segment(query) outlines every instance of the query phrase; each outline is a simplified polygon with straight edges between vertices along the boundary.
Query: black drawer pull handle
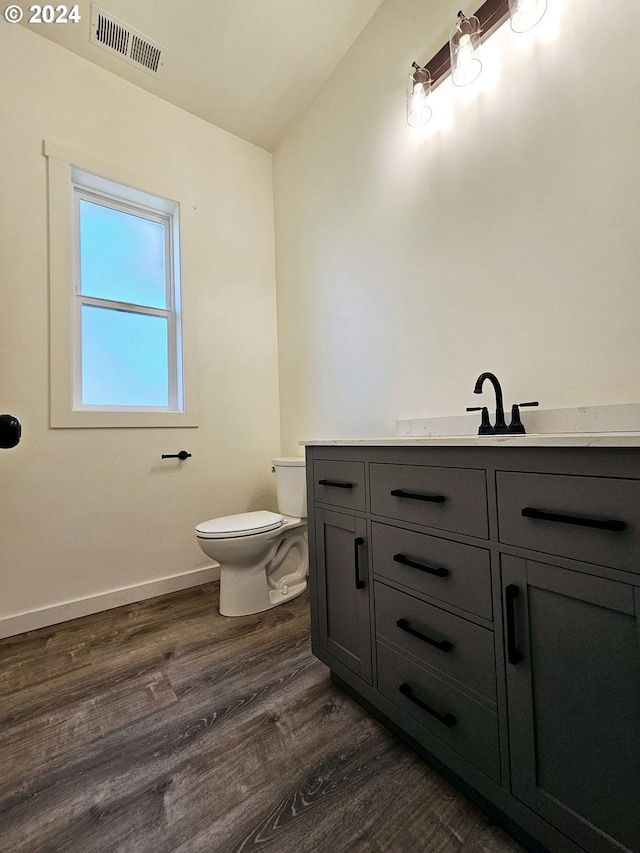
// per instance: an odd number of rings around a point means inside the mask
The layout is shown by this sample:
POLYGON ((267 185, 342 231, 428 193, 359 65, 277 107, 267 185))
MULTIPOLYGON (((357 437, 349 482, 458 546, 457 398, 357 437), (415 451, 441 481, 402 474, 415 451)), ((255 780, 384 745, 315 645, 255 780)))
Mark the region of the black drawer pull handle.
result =
POLYGON ((400 553, 393 556, 393 560, 398 563, 416 569, 441 577, 445 577, 449 575, 449 570, 445 568, 432 566, 409 559, 403 554, 400 553))
POLYGON ((411 686, 406 683, 402 683, 399 687, 399 692, 447 727, 452 727, 457 721, 455 716, 448 712, 442 714, 429 706, 413 694, 411 686))
POLYGON ((317 481, 319 485, 335 487, 337 488, 350 489, 354 487, 354 483, 343 481, 338 481, 325 479, 321 479, 317 481))
POLYGON ((529 507, 524 507, 521 512, 522 516, 537 519, 608 530, 618 532, 624 530, 626 526, 624 521, 613 519, 598 519, 548 512, 529 507))
POLYGON ((402 618, 396 621, 396 626, 402 630, 412 635, 446 653, 453 649, 453 644, 447 640, 438 641, 418 631, 410 626, 409 622, 406 619, 402 618))
POLYGON ((389 492, 393 496, 417 500, 440 503, 446 502, 446 497, 442 495, 433 494, 428 494, 417 492, 408 491, 401 489, 394 489, 389 492))
POLYGON ((360 563, 359 558, 360 550, 359 552, 360 546, 364 544, 364 540, 363 537, 356 537, 354 540, 354 556, 355 578, 355 585, 356 589, 365 589, 365 582, 360 577, 360 563))
POLYGON ((522 661, 523 657, 516 647, 515 624, 515 609, 514 604, 515 600, 518 596, 518 586, 511 584, 506 586, 505 591, 505 597, 507 637, 507 652, 508 662, 513 665, 517 665, 522 661))

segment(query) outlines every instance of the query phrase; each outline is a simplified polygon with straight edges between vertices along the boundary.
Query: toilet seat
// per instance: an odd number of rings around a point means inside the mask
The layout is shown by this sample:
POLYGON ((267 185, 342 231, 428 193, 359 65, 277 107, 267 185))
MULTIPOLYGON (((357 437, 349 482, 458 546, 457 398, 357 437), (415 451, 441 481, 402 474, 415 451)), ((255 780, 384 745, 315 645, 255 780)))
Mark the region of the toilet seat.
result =
POLYGON ((199 524, 196 528, 197 536, 204 539, 220 539, 235 538, 254 535, 276 529, 282 526, 284 520, 281 514, 268 511, 254 511, 212 519, 199 524))

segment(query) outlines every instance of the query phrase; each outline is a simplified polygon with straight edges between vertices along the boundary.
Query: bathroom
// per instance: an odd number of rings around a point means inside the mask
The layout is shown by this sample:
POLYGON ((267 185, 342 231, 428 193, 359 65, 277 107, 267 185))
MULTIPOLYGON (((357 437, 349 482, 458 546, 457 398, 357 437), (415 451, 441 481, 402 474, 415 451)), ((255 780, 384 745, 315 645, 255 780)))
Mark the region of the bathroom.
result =
MULTIPOLYGON (((394 435, 397 419, 455 416, 474 403, 473 382, 484 369, 499 375, 508 401, 537 399, 543 409, 628 405, 640 402, 640 362, 638 109, 640 7, 617 0, 552 0, 540 27, 519 38, 503 25, 488 39, 477 91, 457 90, 446 80, 432 92, 433 123, 415 131, 406 124, 404 84, 413 60, 424 64, 444 45, 460 5, 449 0, 385 0, 351 5, 361 15, 335 28, 353 38, 294 116, 277 110, 258 136, 215 125, 157 95, 142 71, 133 83, 110 71, 41 35, 35 25, 0 23, 2 46, 2 284, 0 288, 0 411, 16 413, 24 425, 22 442, 0 456, 1 630, 6 637, 215 580, 219 570, 198 547, 193 529, 202 519, 276 507, 271 458, 301 455, 300 440, 394 435), (190 322, 192 427, 51 428, 48 193, 43 140, 79 154, 137 185, 181 202, 183 287, 193 306, 190 322), (183 449, 192 454, 184 462, 160 458, 183 449)), ((172 31, 152 5, 120 1, 104 8, 168 45, 172 31)), ((229 91, 275 59, 266 44, 249 39, 228 72, 229 91)), ((320 25, 306 2, 286 32, 310 34, 320 25)), ((300 74, 305 44, 290 74, 300 74)))

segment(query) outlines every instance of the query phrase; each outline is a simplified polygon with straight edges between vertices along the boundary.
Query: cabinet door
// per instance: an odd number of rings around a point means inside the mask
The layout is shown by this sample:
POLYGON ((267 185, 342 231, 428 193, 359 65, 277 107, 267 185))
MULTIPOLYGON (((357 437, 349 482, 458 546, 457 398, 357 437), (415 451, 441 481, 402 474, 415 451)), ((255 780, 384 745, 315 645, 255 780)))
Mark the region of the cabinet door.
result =
POLYGON ((512 793, 591 853, 611 853, 622 849, 640 852, 640 672, 639 589, 627 585, 544 564, 502 555, 502 562, 512 793))
POLYGON ((371 635, 370 628, 370 586, 366 523, 364 519, 326 510, 316 510, 316 529, 318 588, 318 616, 320 643, 329 654, 364 680, 371 684, 372 676, 371 635))

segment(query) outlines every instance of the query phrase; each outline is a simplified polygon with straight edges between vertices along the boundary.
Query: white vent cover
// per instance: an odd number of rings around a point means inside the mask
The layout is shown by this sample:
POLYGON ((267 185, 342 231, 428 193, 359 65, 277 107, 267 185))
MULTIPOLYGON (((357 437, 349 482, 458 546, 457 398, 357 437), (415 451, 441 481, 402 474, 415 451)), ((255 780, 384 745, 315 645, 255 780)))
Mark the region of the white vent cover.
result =
POLYGON ((95 4, 91 5, 91 42, 116 55, 131 64, 155 76, 159 75, 163 67, 166 48, 118 19, 95 4))

